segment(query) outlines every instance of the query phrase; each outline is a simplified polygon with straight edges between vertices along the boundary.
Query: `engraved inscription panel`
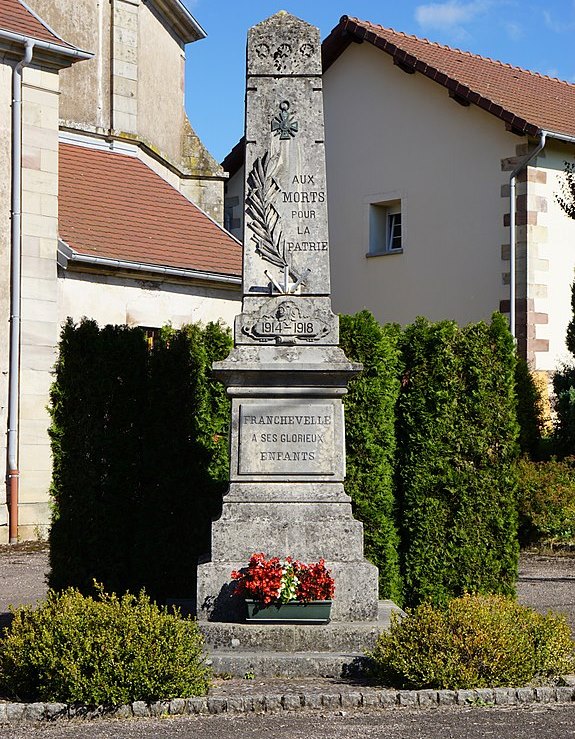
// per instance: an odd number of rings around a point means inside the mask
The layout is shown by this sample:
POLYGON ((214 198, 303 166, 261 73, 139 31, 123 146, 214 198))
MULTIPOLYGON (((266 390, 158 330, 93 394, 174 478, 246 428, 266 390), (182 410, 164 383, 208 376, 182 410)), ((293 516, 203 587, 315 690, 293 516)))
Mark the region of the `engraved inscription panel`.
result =
POLYGON ((239 474, 289 475, 328 475, 334 473, 335 438, 334 433, 334 406, 330 404, 316 404, 293 403, 278 405, 241 404, 239 410, 239 474))

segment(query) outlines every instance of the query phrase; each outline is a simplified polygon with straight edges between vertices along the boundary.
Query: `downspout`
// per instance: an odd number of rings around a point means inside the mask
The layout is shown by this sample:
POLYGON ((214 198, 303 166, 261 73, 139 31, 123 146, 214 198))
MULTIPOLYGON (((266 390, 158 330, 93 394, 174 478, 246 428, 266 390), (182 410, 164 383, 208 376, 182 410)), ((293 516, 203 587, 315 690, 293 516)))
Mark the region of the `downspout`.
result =
POLYGON ((18 535, 18 516, 19 474, 18 463, 19 418, 19 389, 21 302, 21 198, 22 138, 22 71, 32 60, 34 41, 26 39, 24 57, 16 65, 13 72, 12 117, 11 200, 11 262, 9 351, 8 406, 7 458, 8 464, 9 510, 9 540, 11 544, 17 543, 18 535))
POLYGON ((547 135, 547 131, 541 131, 539 143, 533 151, 515 167, 510 176, 510 328, 513 338, 516 339, 516 230, 516 179, 518 175, 545 147, 547 135))

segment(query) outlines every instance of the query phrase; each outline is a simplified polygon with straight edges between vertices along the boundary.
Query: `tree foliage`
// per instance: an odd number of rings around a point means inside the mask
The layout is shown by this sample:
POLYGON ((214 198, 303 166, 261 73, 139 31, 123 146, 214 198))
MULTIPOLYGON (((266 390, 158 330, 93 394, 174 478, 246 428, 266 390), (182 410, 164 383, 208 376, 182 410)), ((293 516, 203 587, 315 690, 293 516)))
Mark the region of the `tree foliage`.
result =
POLYGON ((427 599, 439 604, 465 592, 513 593, 516 578, 518 553, 515 467, 517 428, 514 389, 515 355, 513 341, 502 316, 495 314, 490 326, 481 322, 461 329, 453 322, 445 321, 434 324, 421 318, 405 330, 401 339, 404 367, 402 388, 397 407, 397 487, 404 585, 407 604, 414 604, 427 599))
POLYGON ((566 160, 564 168, 564 177, 561 186, 561 194, 557 194, 556 197, 557 201, 562 209, 570 218, 575 219, 575 162, 567 162, 566 160))

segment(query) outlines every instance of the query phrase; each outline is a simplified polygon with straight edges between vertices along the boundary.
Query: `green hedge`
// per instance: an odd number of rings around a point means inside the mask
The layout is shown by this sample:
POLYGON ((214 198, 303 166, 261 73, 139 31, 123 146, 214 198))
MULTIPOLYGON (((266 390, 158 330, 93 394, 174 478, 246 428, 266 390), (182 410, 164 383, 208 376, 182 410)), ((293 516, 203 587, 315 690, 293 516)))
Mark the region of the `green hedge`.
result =
POLYGON ((394 410, 399 390, 399 369, 400 359, 397 347, 398 329, 393 326, 381 326, 367 310, 352 316, 340 316, 340 337, 341 345, 349 359, 363 363, 363 372, 349 384, 349 392, 345 397, 347 470, 345 488, 352 499, 355 517, 364 523, 365 556, 379 568, 379 593, 381 598, 390 598, 400 604, 402 599, 398 552, 399 540, 395 518, 393 480, 395 448, 394 410))
MULTIPOLYGON (((467 591, 512 593, 517 566, 515 468, 517 429, 514 388, 515 359, 512 339, 501 316, 495 316, 490 326, 480 323, 460 329, 452 322, 433 323, 420 319, 402 332, 397 326, 380 326, 369 312, 341 317, 341 343, 349 358, 364 363, 364 372, 351 383, 346 400, 347 487, 356 515, 364 524, 366 556, 380 568, 380 596, 414 604, 425 598, 440 602, 467 591)), ((95 578, 110 592, 138 591, 143 585, 154 598, 186 598, 194 594, 196 557, 209 549, 211 519, 218 516, 228 475, 229 401, 223 387, 211 377, 211 363, 226 357, 232 346, 230 332, 215 324, 163 330, 151 352, 140 329, 108 326, 100 330, 92 320, 76 325, 70 320, 63 329, 52 399, 54 471, 52 490, 54 513, 51 535, 51 586, 60 589, 71 585, 90 593, 95 578)))
POLYGON ((135 532, 134 514, 142 493, 142 432, 146 421, 147 371, 147 347, 143 333, 126 327, 108 326, 100 330, 95 322, 85 320, 77 327, 70 319, 62 329, 59 359, 56 366, 56 378, 51 391, 53 474, 52 486, 53 516, 50 536, 51 586, 58 588, 74 585, 85 591, 90 590, 94 576, 109 590, 122 592, 135 586, 135 569, 138 563, 133 561, 135 532))
POLYGON ((404 369, 401 392, 397 406, 397 487, 404 585, 407 604, 414 604, 427 599, 439 603, 466 592, 514 593, 518 555, 515 466, 517 430, 514 389, 515 356, 513 342, 503 317, 496 313, 490 325, 481 322, 461 329, 453 322, 432 323, 421 318, 405 330, 401 338, 404 369))
POLYGON ((543 403, 540 390, 537 386, 527 363, 524 359, 519 358, 516 363, 515 378, 515 388, 517 400, 517 417, 519 428, 519 436, 518 441, 521 453, 527 455, 533 459, 539 459, 543 452, 542 436, 544 427, 543 414, 543 403))
MULTIPOLYGON (((557 370, 553 378, 553 384, 555 396, 555 405, 556 419, 554 433, 554 451, 561 456, 567 456, 575 454, 575 365, 567 364, 557 370)), ((575 280, 571 288, 571 302, 572 316, 567 328, 566 337, 566 345, 571 354, 575 357, 575 280)), ((571 174, 571 183, 573 180, 573 168, 571 174)))
POLYGON ((141 329, 109 326, 99 329, 94 321, 84 320, 78 325, 69 320, 63 328, 55 380, 51 393, 53 472, 53 520, 50 534, 51 586, 57 589, 73 586, 90 593, 94 578, 109 592, 138 591, 143 585, 154 598, 186 598, 195 592, 195 558, 209 549, 210 519, 218 513, 227 476, 229 405, 224 389, 210 378, 211 362, 226 357, 231 347, 230 331, 216 324, 187 326, 180 330, 165 329, 151 352, 141 329))

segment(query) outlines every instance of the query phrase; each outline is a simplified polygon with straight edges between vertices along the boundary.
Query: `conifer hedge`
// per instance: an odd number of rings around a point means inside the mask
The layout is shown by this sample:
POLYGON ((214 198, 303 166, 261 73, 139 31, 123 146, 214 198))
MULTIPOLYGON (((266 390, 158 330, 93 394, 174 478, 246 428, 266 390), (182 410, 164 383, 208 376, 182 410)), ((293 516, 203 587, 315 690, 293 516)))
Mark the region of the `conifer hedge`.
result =
POLYGON ((141 329, 115 326, 98 327, 94 321, 84 320, 77 326, 69 319, 61 333, 60 352, 51 394, 53 470, 53 521, 50 535, 51 587, 58 589, 71 586, 90 593, 95 578, 109 592, 138 592, 143 585, 154 598, 186 598, 195 592, 195 565, 197 556, 209 549, 210 519, 218 513, 227 476, 229 404, 223 387, 210 378, 211 362, 226 357, 232 345, 230 332, 217 324, 187 326, 177 331, 166 327, 151 352, 141 329))
MULTIPOLYGON (((451 322, 431 323, 421 318, 403 331, 394 325, 380 326, 368 311, 341 317, 341 345, 350 359, 364 363, 363 373, 351 382, 346 398, 347 490, 352 499, 355 514, 364 524, 366 556, 380 568, 380 595, 412 605, 426 599, 438 604, 467 591, 509 594, 513 591, 517 565, 516 481, 514 463, 518 436, 514 388, 515 358, 513 342, 502 316, 461 329, 451 322)), ((165 328, 151 351, 140 329, 108 326, 101 329, 92 321, 84 320, 78 325, 69 320, 63 328, 52 396, 53 502, 50 585, 57 589, 73 586, 89 594, 95 578, 109 592, 139 591, 143 586, 154 599, 190 597, 195 591, 196 556, 208 551, 211 520, 218 515, 228 475, 229 402, 224 387, 211 377, 211 363, 226 358, 232 346, 230 332, 217 324, 187 326, 180 330, 165 328)))
POLYGON ((346 425, 346 451, 347 457, 345 490, 352 498, 354 514, 364 525, 365 552, 367 559, 379 568, 379 593, 381 598, 390 598, 400 604, 402 599, 398 552, 399 540, 395 518, 393 480, 395 448, 394 410, 399 390, 399 368, 400 360, 397 344, 399 329, 393 325, 381 326, 369 311, 363 311, 352 316, 344 315, 340 317, 340 344, 349 359, 363 363, 363 372, 350 383, 348 394, 344 397, 346 425))
POLYGON ((453 322, 432 323, 420 318, 405 330, 400 341, 404 364, 402 387, 396 410, 397 456, 397 489, 404 584, 406 602, 411 605, 425 600, 440 603, 466 592, 512 594, 516 580, 518 551, 515 472, 513 463, 517 452, 517 425, 514 392, 515 353, 512 339, 503 316, 495 314, 490 325, 481 322, 461 329, 453 322))

